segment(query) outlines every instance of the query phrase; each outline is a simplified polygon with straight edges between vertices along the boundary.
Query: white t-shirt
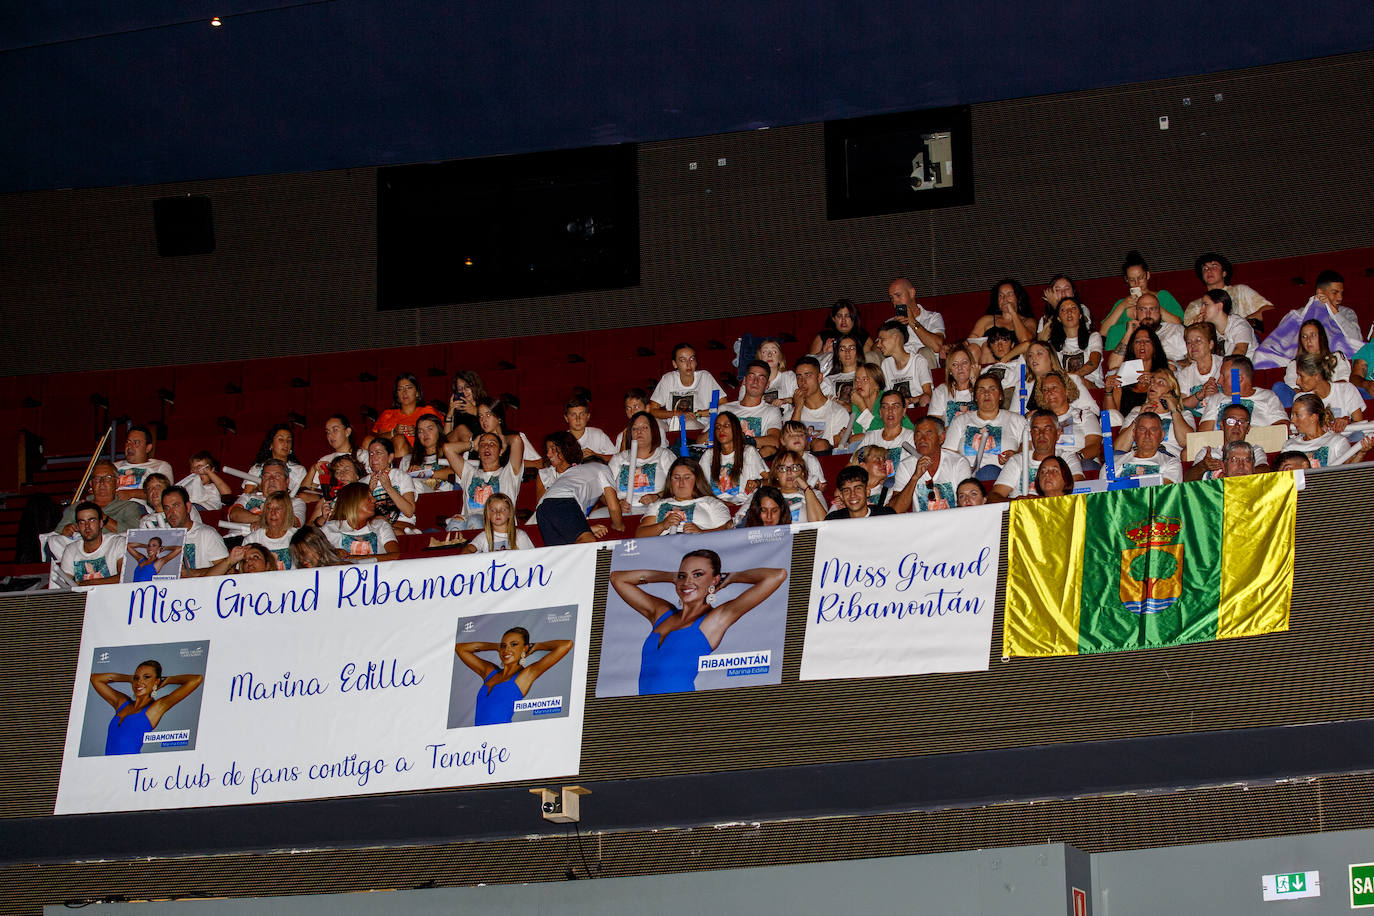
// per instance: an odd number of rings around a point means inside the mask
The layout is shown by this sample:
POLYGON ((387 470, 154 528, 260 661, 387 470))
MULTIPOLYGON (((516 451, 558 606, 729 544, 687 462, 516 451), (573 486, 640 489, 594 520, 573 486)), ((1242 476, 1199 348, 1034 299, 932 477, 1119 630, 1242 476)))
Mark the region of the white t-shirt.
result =
MULTIPOLYGON (((1010 499, 1027 495, 1021 486, 1024 467, 1029 459, 1023 450, 1009 458, 996 479, 994 487, 1003 486, 1008 487, 1010 499)), ((1055 452, 1068 464, 1071 474, 1075 478, 1083 475, 1082 466, 1075 452, 1055 452)), ((1044 459, 1035 460, 1032 456, 1028 473, 1028 481, 1032 489, 1037 476, 1039 467, 1044 459)))
MULTIPOLYGON (((859 442, 860 448, 872 445, 877 445, 887 450, 885 480, 892 481, 893 489, 900 489, 895 480, 895 475, 905 459, 912 460, 911 468, 914 468, 914 462, 903 448, 903 444, 914 444, 914 434, 912 430, 901 428, 897 437, 891 440, 884 438, 884 431, 880 429, 867 432, 859 442)), ((870 481, 871 484, 880 486, 885 481, 870 481)), ((909 473, 902 482, 909 478, 909 473)))
POLYGON ((364 557, 384 554, 388 545, 398 541, 391 526, 384 518, 374 517, 363 528, 352 528, 343 519, 329 521, 321 528, 322 532, 334 548, 355 557, 364 557))
POLYGON ((713 392, 720 392, 720 400, 725 401, 725 394, 710 372, 699 369, 694 373, 692 384, 684 383, 676 370, 664 374, 654 388, 649 400, 676 414, 668 422, 670 430, 676 431, 678 427, 678 414, 709 409, 713 392))
POLYGON ((593 454, 603 456, 609 456, 616 451, 616 446, 601 428, 588 426, 581 437, 575 439, 582 448, 584 454, 593 454))
MULTIPOLYGON (((949 508, 957 505, 956 490, 959 482, 973 475, 969 462, 961 455, 947 449, 942 449, 940 464, 933 478, 928 471, 921 474, 917 479, 912 497, 913 511, 923 512, 949 508), (933 501, 926 484, 932 484, 934 491, 933 501)), ((911 462, 917 460, 907 456, 911 462)))
MULTIPOLYGON (((293 496, 297 493, 307 474, 307 470, 301 465, 293 461, 287 461, 288 473, 288 491, 293 496)), ((260 479, 262 471, 262 464, 258 463, 251 466, 246 473, 250 476, 260 479)), ((245 488, 249 485, 249 481, 245 481, 245 488)), ((366 469, 367 463, 364 459, 363 464, 366 469)), ((254 484, 260 488, 260 485, 254 484)))
MULTIPOLYGON (((493 543, 489 544, 485 530, 477 532, 469 542, 479 553, 486 552, 502 551, 512 549, 505 534, 500 532, 492 531, 492 539, 493 543)), ((524 550, 534 549, 534 545, 530 538, 523 530, 515 528, 515 549, 524 550)))
POLYGON ((980 445, 982 449, 982 460, 976 469, 989 466, 1000 467, 999 455, 1004 451, 1020 449, 1026 426, 1025 419, 1018 414, 1005 410, 1000 410, 992 420, 984 420, 975 412, 966 412, 957 417, 947 430, 944 445, 944 449, 962 454, 971 466, 978 457, 980 445))
MULTIPOLYGON (((1018 356, 1007 362, 1000 362, 981 367, 980 373, 986 373, 1001 369, 1002 375, 1002 386, 1004 390, 1020 388, 1022 369, 1026 365, 1023 357, 1018 356)), ((1027 366, 1026 380, 1028 395, 1033 388, 1033 378, 1027 366)))
POLYGON ((1284 443, 1282 450, 1303 452, 1308 455, 1311 467, 1325 467, 1342 464, 1358 447, 1350 442, 1343 434, 1328 430, 1325 434, 1311 440, 1306 440, 1299 436, 1295 436, 1284 443))
POLYGON ((493 471, 482 470, 476 461, 464 461, 459 473, 459 483, 463 493, 463 513, 470 518, 481 519, 487 499, 494 493, 500 493, 509 496, 514 503, 518 498, 521 478, 516 474, 514 468, 508 463, 493 471))
POLYGON ((704 474, 711 482, 713 490, 719 499, 738 505, 745 501, 747 497, 745 489, 748 482, 759 479, 767 472, 767 468, 757 450, 752 446, 744 446, 743 463, 738 484, 731 487, 728 472, 734 465, 735 455, 723 455, 721 474, 713 477, 713 452, 709 449, 702 455, 700 463, 704 474))
MULTIPOLYGON (((126 536, 111 534, 107 531, 102 533, 101 544, 91 553, 84 552, 84 543, 79 536, 65 548, 59 560, 54 563, 54 568, 60 568, 62 574, 76 586, 87 580, 106 577, 119 574, 126 551, 126 536)), ((57 585, 59 581, 55 575, 50 577, 50 584, 57 585)))
MULTIPOLYGON (((1244 284, 1232 284, 1223 287, 1232 299, 1233 314, 1246 318, 1265 308, 1273 305, 1252 288, 1244 284)), ((1205 294, 1186 305, 1182 324, 1186 326, 1200 320, 1204 309, 1212 300, 1205 294)))
POLYGON ((763 399, 765 403, 773 404, 779 401, 789 401, 796 390, 796 382, 795 373, 791 370, 783 370, 778 373, 777 377, 770 380, 764 394, 763 399))
MULTIPOLYGON (((926 309, 917 303, 917 312, 913 315, 909 313, 909 319, 931 333, 942 335, 946 333, 944 320, 941 313, 936 312, 926 309)), ((924 345, 921 341, 919 335, 910 329, 904 347, 909 353, 916 354, 924 345)))
POLYGON ((1180 460, 1161 449, 1156 451, 1154 455, 1148 458, 1142 458, 1134 452, 1115 456, 1116 478, 1130 478, 1160 473, 1166 483, 1177 483, 1183 479, 1182 465, 1180 460))
POLYGON ((1060 433, 1055 450, 1062 456, 1072 453, 1076 454, 1086 448, 1087 436, 1102 436, 1100 413, 1096 411, 1071 406, 1066 413, 1057 417, 1060 433))
MULTIPOLYGON (((1164 437, 1161 444, 1170 451, 1181 454, 1184 449, 1183 437, 1194 430, 1195 424, 1187 411, 1181 411, 1185 419, 1189 424, 1186 430, 1180 431, 1173 428, 1173 416, 1167 413, 1158 413, 1164 433, 1164 437)), ((1125 417, 1122 422, 1122 427, 1132 424, 1144 410, 1144 404, 1132 409, 1125 417)))
POLYGON ((777 406, 764 402, 752 407, 746 407, 739 400, 722 405, 722 408, 738 417, 746 435, 755 438, 780 430, 782 422, 782 412, 777 406))
MULTIPOLYGON (((397 468, 392 468, 387 471, 389 481, 394 489, 401 495, 414 497, 417 493, 414 479, 397 468)), ((371 490, 379 516, 388 514, 385 508, 392 503, 380 483, 371 490)), ((416 518, 412 515, 399 515, 396 521, 400 523, 414 524, 416 518)), ((364 479, 364 484, 370 479, 370 475, 364 479)))
POLYGON ((124 460, 117 462, 116 466, 119 477, 117 484, 119 490, 134 489, 141 489, 143 480, 150 474, 161 473, 170 481, 175 482, 172 467, 168 462, 156 459, 151 460, 138 464, 134 464, 124 460))
POLYGON ((1253 354, 1259 345, 1252 327, 1246 319, 1232 313, 1227 318, 1227 323, 1225 331, 1221 336, 1223 353, 1227 355, 1235 354, 1237 345, 1248 344, 1246 355, 1253 354))
MULTIPOLYGON (((1213 354, 1210 372, 1202 373, 1195 362, 1190 362, 1178 370, 1175 376, 1183 396, 1199 395, 1206 382, 1213 379, 1219 380, 1221 368, 1221 356, 1213 354)), ((1201 401, 1196 408, 1181 407, 1183 411, 1191 415, 1196 420, 1201 416, 1202 410, 1201 401)))
MULTIPOLYGON (((1163 346, 1166 358, 1171 361, 1177 362, 1187 358, 1187 349, 1183 325, 1162 322, 1155 329, 1156 334, 1159 338, 1163 346)), ((1133 358, 1131 354, 1126 355, 1133 358)))
POLYGON ((801 422, 807 426, 813 438, 822 438, 832 443, 849 429, 850 412, 828 398, 819 408, 811 409, 803 405, 790 418, 801 422))
POLYGON ((281 538, 273 538, 268 536, 265 529, 256 529, 243 536, 242 545, 258 544, 266 548, 276 557, 280 570, 293 569, 289 546, 292 537, 300 528, 289 528, 281 538))
MULTIPOLYGON (((233 504, 255 515, 262 515, 267 495, 260 489, 250 493, 241 494, 233 504)), ((306 505, 302 499, 293 496, 291 501, 296 521, 301 524, 308 520, 306 505)))
POLYGON ((929 366, 925 359, 909 353, 906 367, 898 368, 893 357, 884 357, 880 367, 888 390, 901 391, 909 400, 921 397, 926 387, 934 385, 929 366))
MULTIPOLYGON (((634 462, 634 472, 633 499, 628 501, 633 505, 641 505, 644 496, 661 492, 665 487, 669 468, 676 459, 675 455, 666 447, 660 447, 647 458, 640 458, 636 455, 634 462)), ((627 452, 619 451, 610 459, 609 467, 617 492, 624 498, 630 483, 629 479, 631 460, 627 452)))
POLYGON ((202 482, 198 474, 193 473, 175 483, 185 489, 193 504, 204 508, 208 511, 218 510, 223 507, 223 499, 214 484, 202 482))
POLYGON ((704 530, 720 528, 730 521, 730 511, 724 503, 713 497, 700 497, 688 500, 680 500, 666 499, 653 503, 647 517, 652 517, 655 522, 662 522, 672 511, 679 510, 685 513, 685 522, 694 524, 704 530))
MULTIPOLYGON (((1332 381, 1349 381, 1351 373, 1351 364, 1344 354, 1334 351, 1335 363, 1332 377, 1332 381)), ((1293 357, 1287 364, 1283 381, 1291 388, 1297 388, 1297 358, 1293 357)))
POLYGON ((1363 411, 1365 407, 1365 402, 1358 389, 1352 384, 1348 382, 1332 382, 1330 394, 1322 400, 1326 407, 1330 409, 1334 417, 1352 417, 1355 411, 1363 411))
POLYGON ((182 569, 198 570, 207 568, 228 555, 228 550, 222 538, 217 531, 204 524, 193 520, 191 526, 186 532, 182 553, 182 569))
MULTIPOLYGON (((1241 396, 1241 403, 1251 410, 1251 427, 1264 426, 1287 422, 1288 416, 1277 396, 1271 390, 1255 387, 1251 396, 1241 396)), ((1212 421, 1216 426, 1220 426, 1224 409, 1232 404, 1232 396, 1221 391, 1203 401, 1199 423, 1212 421)))
POLYGON ((545 493, 540 503, 552 499, 573 499, 586 513, 604 494, 605 489, 615 490, 615 481, 608 467, 600 462, 593 461, 569 467, 550 484, 546 485, 545 493))
POLYGON ((936 416, 942 419, 948 427, 959 413, 977 409, 973 399, 972 388, 965 390, 960 390, 951 395, 946 383, 933 387, 931 403, 927 411, 928 415, 936 416))
MULTIPOLYGON (((1093 354, 1101 356, 1103 349, 1103 342, 1100 334, 1092 330, 1086 347, 1080 347, 1077 336, 1068 336, 1058 354, 1061 363, 1068 372, 1073 373, 1090 362, 1093 354)), ((1103 360, 1099 358, 1097 367, 1085 376, 1077 376, 1080 386, 1086 383, 1096 387, 1103 387, 1103 360)))

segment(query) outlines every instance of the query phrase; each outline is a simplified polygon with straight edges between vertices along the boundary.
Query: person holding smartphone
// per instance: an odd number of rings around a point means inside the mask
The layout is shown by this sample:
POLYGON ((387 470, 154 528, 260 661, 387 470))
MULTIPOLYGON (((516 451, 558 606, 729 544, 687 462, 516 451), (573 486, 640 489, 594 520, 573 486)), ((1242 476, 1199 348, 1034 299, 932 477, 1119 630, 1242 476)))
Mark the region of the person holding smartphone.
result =
POLYGON ((445 417, 445 435, 448 442, 458 444, 461 452, 471 450, 473 439, 482 431, 477 415, 478 402, 488 396, 479 374, 471 370, 461 370, 455 374, 452 384, 451 394, 445 417))

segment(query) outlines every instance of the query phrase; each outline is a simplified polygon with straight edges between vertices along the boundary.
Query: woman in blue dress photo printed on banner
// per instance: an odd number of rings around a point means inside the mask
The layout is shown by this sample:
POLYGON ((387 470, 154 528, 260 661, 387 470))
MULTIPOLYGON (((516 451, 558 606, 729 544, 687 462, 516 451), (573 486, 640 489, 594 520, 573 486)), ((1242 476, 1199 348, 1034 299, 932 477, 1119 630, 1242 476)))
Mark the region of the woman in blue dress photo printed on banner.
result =
POLYGON ((644 569, 613 571, 610 577, 611 586, 625 603, 649 622, 652 628, 642 647, 638 694, 642 695, 694 691, 700 658, 715 651, 731 626, 773 594, 787 578, 788 570, 779 568, 760 568, 722 573, 720 555, 711 549, 693 550, 684 556, 677 571, 644 569), (672 583, 677 605, 646 591, 644 585, 672 583), (745 585, 747 589, 733 598, 719 602, 716 595, 730 585, 745 585))

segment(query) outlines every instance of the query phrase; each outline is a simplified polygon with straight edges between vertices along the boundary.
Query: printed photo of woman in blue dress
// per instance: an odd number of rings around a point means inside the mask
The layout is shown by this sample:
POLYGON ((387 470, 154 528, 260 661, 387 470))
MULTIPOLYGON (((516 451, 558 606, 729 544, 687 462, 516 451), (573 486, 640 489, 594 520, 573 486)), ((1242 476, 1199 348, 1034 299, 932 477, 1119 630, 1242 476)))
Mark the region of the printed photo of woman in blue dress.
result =
POLYGON ((473 724, 477 726, 512 722, 515 704, 526 697, 537 679, 552 668, 568 654, 574 645, 573 639, 549 640, 534 643, 528 630, 523 627, 515 627, 504 632, 499 643, 483 642, 456 643, 456 652, 462 663, 482 679, 482 686, 477 690, 473 724), (498 665, 481 657, 478 653, 496 652, 499 661, 498 665), (536 653, 545 653, 526 666, 525 661, 536 653))
POLYGON ((771 596, 787 579, 788 571, 782 568, 760 568, 722 572, 721 557, 715 550, 701 549, 684 554, 677 571, 642 569, 612 571, 609 582, 618 596, 652 626, 642 646, 639 676, 639 695, 695 691, 700 658, 715 651, 731 626, 771 596), (644 586, 672 583, 676 604, 649 592, 644 586), (722 591, 737 584, 746 586, 743 592, 725 600, 722 591))
POLYGON ((200 687, 203 682, 203 675, 193 674, 163 676, 161 664, 154 659, 139 663, 132 674, 109 672, 95 673, 90 676, 91 686, 116 710, 108 726, 105 755, 141 754, 145 735, 155 730, 165 714, 200 687), (111 686, 116 683, 131 684, 131 696, 111 686), (175 690, 160 699, 156 692, 166 686, 175 686, 175 690))

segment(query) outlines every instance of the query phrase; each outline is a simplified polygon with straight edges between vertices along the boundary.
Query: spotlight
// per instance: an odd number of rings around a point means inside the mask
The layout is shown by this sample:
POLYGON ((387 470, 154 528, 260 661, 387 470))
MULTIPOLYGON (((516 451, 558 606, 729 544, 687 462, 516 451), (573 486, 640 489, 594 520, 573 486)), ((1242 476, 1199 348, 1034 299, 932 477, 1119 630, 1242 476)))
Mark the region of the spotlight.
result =
POLYGON ((219 27, 223 24, 221 19, 217 16, 213 16, 209 23, 213 27, 219 27))

